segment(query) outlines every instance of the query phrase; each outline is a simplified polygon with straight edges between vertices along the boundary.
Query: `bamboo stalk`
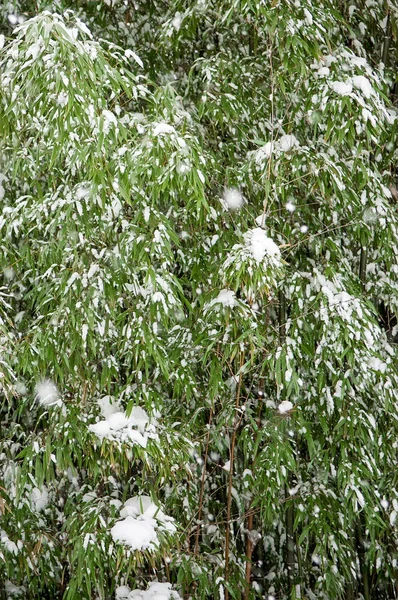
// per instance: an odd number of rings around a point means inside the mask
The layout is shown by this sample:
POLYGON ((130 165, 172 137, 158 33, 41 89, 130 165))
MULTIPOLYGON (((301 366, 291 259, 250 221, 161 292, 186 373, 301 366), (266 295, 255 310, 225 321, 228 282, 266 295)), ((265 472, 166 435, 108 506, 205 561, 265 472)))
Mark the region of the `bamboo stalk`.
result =
MULTIPOLYGON (((229 553, 230 531, 231 516, 232 494, 232 488, 233 472, 237 431, 240 421, 236 414, 231 438, 230 451, 230 466, 228 482, 227 505, 226 530, 225 541, 225 583, 228 583, 229 575, 229 553)), ((241 369, 244 363, 244 356, 241 352, 240 359, 240 363, 239 380, 236 395, 235 409, 239 408, 242 382, 242 376, 241 369)), ((226 586, 225 591, 225 600, 229 600, 229 592, 226 586)))
POLYGON ((251 582, 252 560, 252 556, 254 545, 249 533, 253 530, 253 512, 254 511, 250 510, 248 515, 247 522, 247 528, 246 551, 245 579, 246 584, 244 596, 244 600, 249 600, 250 588, 251 582))
POLYGON ((284 295, 282 291, 279 291, 279 312, 278 316, 279 324, 279 330, 280 344, 283 345, 286 339, 286 300, 284 295))
POLYGON ((354 600, 354 586, 353 582, 349 582, 346 587, 345 596, 346 600, 354 600))
POLYGON ((209 418, 209 428, 207 434, 205 452, 204 463, 202 472, 201 483, 198 512, 197 520, 198 520, 196 532, 195 537, 195 548, 194 552, 197 556, 199 552, 199 542, 201 527, 200 523, 202 514, 203 505, 204 489, 206 474, 206 468, 208 455, 210 435, 210 427, 212 422, 213 410, 211 407, 209 418))
POLYGON ((7 600, 7 596, 5 586, 4 580, 2 579, 0 579, 0 600, 7 600))
MULTIPOLYGON (((286 561, 287 569, 288 585, 288 589, 291 590, 294 584, 295 558, 295 551, 294 528, 294 515, 292 503, 288 502, 286 513, 286 561)), ((288 491, 289 490, 285 489, 285 498, 289 497, 288 496, 288 491)), ((289 482, 290 484, 291 473, 289 473, 289 482)))
POLYGON ((356 525, 357 543, 357 549, 362 579, 363 592, 364 600, 371 600, 370 592, 369 579, 368 569, 366 564, 365 557, 364 542, 362 534, 362 530, 360 521, 358 521, 356 525))
MULTIPOLYGON (((286 560, 288 584, 288 590, 290 591, 294 584, 295 560, 295 549, 294 526, 294 512, 292 502, 288 501, 289 496, 288 489, 292 484, 292 473, 289 471, 287 480, 288 484, 285 489, 285 499, 287 499, 286 520, 286 560)), ((279 324, 279 332, 280 344, 283 345, 286 340, 286 301, 284 293, 280 290, 279 295, 279 312, 278 316, 279 324)))
POLYGON ((366 277, 367 256, 367 249, 363 246, 361 247, 360 260, 359 273, 359 277, 363 285, 365 283, 366 277))

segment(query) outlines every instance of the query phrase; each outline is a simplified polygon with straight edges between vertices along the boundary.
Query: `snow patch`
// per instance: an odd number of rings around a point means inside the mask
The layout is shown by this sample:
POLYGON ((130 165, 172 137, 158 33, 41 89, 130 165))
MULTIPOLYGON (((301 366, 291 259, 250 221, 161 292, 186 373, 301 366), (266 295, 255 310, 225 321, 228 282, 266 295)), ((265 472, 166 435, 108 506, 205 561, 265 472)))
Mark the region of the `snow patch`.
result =
POLYGON ((290 134, 286 135, 284 135, 279 139, 277 143, 280 150, 284 152, 288 152, 289 151, 295 147, 299 146, 299 143, 297 139, 294 135, 290 134))
POLYGON ((115 524, 111 530, 111 534, 114 541, 128 546, 133 550, 156 550, 159 546, 158 532, 173 534, 176 530, 173 518, 166 515, 163 512, 148 496, 138 496, 128 499, 119 514, 123 519, 115 524))
POLYGON ((102 415, 105 419, 112 414, 121 410, 120 403, 110 396, 108 395, 98 399, 97 403, 101 411, 102 415))
POLYGON ((177 12, 174 17, 172 21, 172 25, 175 30, 178 31, 180 29, 182 21, 182 16, 180 12, 177 12))
POLYGON ((155 124, 155 126, 153 130, 153 135, 155 136, 159 136, 165 134, 171 134, 176 133, 176 131, 174 127, 166 123, 157 123, 159 124, 155 124))
POLYGON ((245 201, 240 191, 236 188, 225 188, 221 201, 223 206, 226 210, 235 211, 240 209, 244 205, 245 201))
POLYGON ((4 530, 0 530, 0 544, 9 552, 14 555, 18 554, 20 549, 16 543, 9 539, 8 535, 7 534, 4 530))
POLYGON ((125 50, 125 54, 126 58, 133 58, 142 69, 144 66, 144 65, 141 59, 135 52, 130 49, 125 50))
POLYGON ((60 397, 60 393, 56 385, 53 381, 49 379, 45 379, 37 383, 35 391, 35 397, 38 402, 43 406, 47 408, 53 406, 62 404, 60 397))
POLYGON ((276 141, 267 142, 254 153, 254 159, 256 164, 260 166, 267 160, 271 158, 272 154, 278 154, 288 152, 294 148, 300 146, 299 142, 296 137, 292 134, 283 135, 276 141))
POLYGON ((105 438, 114 441, 118 441, 140 446, 146 449, 148 439, 152 439, 157 440, 156 425, 153 421, 151 424, 148 414, 141 407, 135 406, 128 417, 125 411, 121 411, 118 403, 111 405, 109 397, 105 397, 100 400, 102 413, 106 418, 93 424, 89 425, 89 430, 102 440, 105 438))
POLYGON ((280 260, 280 252, 279 248, 272 239, 268 237, 262 228, 258 227, 248 231, 244 237, 246 245, 253 257, 257 262, 261 262, 266 258, 271 262, 279 264, 280 260))
POLYGON ((133 590, 132 592, 128 586, 120 586, 115 590, 116 597, 115 595, 116 600, 181 600, 180 596, 176 591, 172 590, 172 584, 168 583, 160 583, 156 581, 149 583, 147 590, 133 590))
POLYGON ((289 401, 285 401, 287 400, 283 401, 278 405, 278 412, 281 414, 286 414, 290 412, 293 408, 293 404, 289 401))
POLYGON ((335 93, 339 95, 344 96, 351 94, 352 90, 352 85, 350 81, 344 82, 339 81, 336 81, 332 82, 332 88, 335 93))
POLYGON ((37 488, 37 487, 33 489, 30 495, 30 500, 32 508, 35 512, 39 512, 43 510, 48 506, 49 498, 47 489, 44 485, 42 489, 37 488))
POLYGON ((235 291, 224 289, 219 292, 218 296, 206 304, 204 308, 205 312, 217 304, 219 304, 224 307, 232 308, 236 306, 237 302, 235 291))
POLYGON ((359 75, 360 76, 355 76, 352 78, 352 82, 354 86, 362 92, 363 96, 367 99, 369 99, 374 92, 373 88, 369 80, 365 76, 359 75))

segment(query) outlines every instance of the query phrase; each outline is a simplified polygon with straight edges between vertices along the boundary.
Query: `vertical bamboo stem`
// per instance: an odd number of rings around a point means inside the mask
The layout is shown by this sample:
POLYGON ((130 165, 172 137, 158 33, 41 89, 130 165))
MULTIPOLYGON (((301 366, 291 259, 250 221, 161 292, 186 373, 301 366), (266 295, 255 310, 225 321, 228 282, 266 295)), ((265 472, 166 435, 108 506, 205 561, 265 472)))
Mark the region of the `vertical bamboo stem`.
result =
MULTIPOLYGON (((237 432, 237 428, 240 422, 235 414, 233 429, 231 438, 230 451, 230 466, 228 482, 227 505, 226 531, 225 540, 225 583, 228 584, 229 574, 229 553, 230 531, 232 496, 232 489, 233 473, 235 453, 235 448, 237 432)), ((236 395, 235 409, 239 408, 242 383, 242 376, 241 369, 244 363, 243 351, 240 356, 240 363, 239 380, 236 395)), ((229 592, 226 586, 225 593, 225 600, 229 600, 229 592)))
POLYGON ((244 600, 248 600, 249 598, 251 581, 252 561, 252 554, 254 545, 249 533, 253 530, 253 511, 250 509, 247 520, 247 531, 248 531, 246 543, 246 555, 245 578, 246 584, 244 596, 244 600))
POLYGON ((356 527, 357 539, 357 548, 362 578, 363 592, 364 600, 371 600, 370 591, 369 580, 369 576, 365 558, 364 542, 363 540, 361 522, 358 520, 356 527))
MULTIPOLYGON (((294 520, 294 513, 292 503, 288 500, 286 512, 286 562, 289 594, 294 584, 295 558, 294 520)), ((286 340, 286 300, 282 290, 279 293, 279 312, 278 316, 279 324, 279 332, 280 344, 283 345, 286 340)), ((285 489, 285 498, 289 499, 288 489, 292 484, 292 475, 289 471, 287 481, 287 485, 285 489)))
POLYGON ((359 277, 363 285, 365 282, 366 276, 367 256, 367 249, 363 246, 361 247, 360 260, 359 273, 359 277))
MULTIPOLYGON (((286 554, 287 568, 288 584, 288 588, 290 592, 294 584, 295 556, 295 547, 294 532, 293 528, 294 524, 294 518, 293 507, 291 503, 289 503, 286 512, 286 545, 287 549, 286 554)), ((285 495, 287 498, 288 494, 286 489, 285 495)))
POLYGON ((212 421, 213 412, 213 408, 211 408, 209 419, 209 429, 207 433, 205 452, 204 462, 201 480, 201 487, 200 491, 198 513, 197 520, 198 520, 195 537, 195 555, 198 555, 199 551, 199 542, 201 527, 200 521, 201 521, 203 505, 204 489, 206 474, 206 469, 208 454, 210 434, 210 428, 212 421))

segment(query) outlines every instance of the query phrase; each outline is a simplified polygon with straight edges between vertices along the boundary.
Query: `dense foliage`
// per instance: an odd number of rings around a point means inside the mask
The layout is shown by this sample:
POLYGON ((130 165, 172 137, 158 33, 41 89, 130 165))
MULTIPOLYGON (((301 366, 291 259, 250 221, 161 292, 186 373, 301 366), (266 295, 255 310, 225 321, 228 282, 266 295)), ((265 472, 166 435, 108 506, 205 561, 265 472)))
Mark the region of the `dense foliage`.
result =
POLYGON ((0 598, 36 599, 270 599, 398 599, 397 460, 398 380, 397 341, 398 287, 398 223, 396 179, 396 38, 398 9, 394 2, 377 0, 338 2, 275 0, 120 1, 21 0, 3 3, 0 61, 0 426, 0 598))

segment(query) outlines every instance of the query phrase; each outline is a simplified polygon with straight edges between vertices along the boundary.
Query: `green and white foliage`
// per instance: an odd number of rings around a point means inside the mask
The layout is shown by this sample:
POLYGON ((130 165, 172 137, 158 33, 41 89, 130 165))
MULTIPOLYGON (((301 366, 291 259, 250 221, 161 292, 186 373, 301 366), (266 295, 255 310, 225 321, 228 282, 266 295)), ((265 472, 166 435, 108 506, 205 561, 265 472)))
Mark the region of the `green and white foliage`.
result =
POLYGON ((342 3, 308 1, 212 0, 153 2, 43 0, 35 4, 19 0, 1 6, 0 101, 0 383, 1 455, 0 478, 0 597, 81 599, 315 599, 386 600, 396 597, 398 484, 396 475, 398 395, 396 335, 398 299, 395 82, 397 5, 378 1, 342 3))

